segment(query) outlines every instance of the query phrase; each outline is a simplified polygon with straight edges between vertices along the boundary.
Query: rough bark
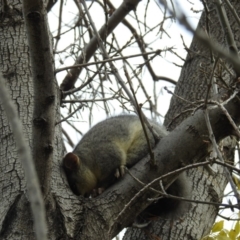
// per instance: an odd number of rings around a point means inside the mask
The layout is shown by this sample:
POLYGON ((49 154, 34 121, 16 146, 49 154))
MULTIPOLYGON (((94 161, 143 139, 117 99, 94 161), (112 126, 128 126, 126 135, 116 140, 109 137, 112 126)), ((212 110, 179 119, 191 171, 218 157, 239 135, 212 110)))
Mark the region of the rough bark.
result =
MULTIPOLYGON (((125 227, 130 226, 138 214, 149 205, 148 198, 157 196, 153 191, 145 191, 135 199, 131 199, 141 190, 142 186, 129 175, 126 176, 97 198, 91 199, 77 198, 70 190, 60 166, 62 155, 62 143, 60 127, 58 124, 55 128, 55 136, 53 146, 53 156, 50 160, 51 171, 48 176, 48 194, 45 200, 46 207, 49 239, 107 239, 114 236, 125 227), (120 213, 131 200, 132 202, 127 210, 120 213)), ((0 68, 23 125, 25 137, 32 148, 33 95, 33 80, 31 76, 29 53, 23 21, 21 4, 19 0, 14 0, 13 8, 8 10, 12 12, 3 11, 3 1, 0 6, 0 11, 3 12, 1 25, 0 44, 0 68)), ((26 184, 23 171, 19 161, 11 130, 7 121, 3 110, 0 104, 0 122, 1 136, 0 153, 1 157, 0 166, 0 189, 2 189, 0 197, 1 204, 0 211, 0 239, 35 239, 33 227, 33 222, 26 190, 26 184)), ((205 142, 205 137, 208 133, 201 109, 200 109, 195 115, 187 120, 159 143, 155 151, 158 166, 157 170, 151 168, 147 157, 139 162, 131 171, 134 176, 147 183, 162 175, 198 160, 207 154, 209 147, 205 142)), ((156 236, 167 239, 197 239, 210 230, 218 209, 210 205, 202 205, 193 203, 190 209, 183 218, 173 221, 174 219, 152 222, 149 228, 138 230, 132 230, 126 234, 126 239, 145 239, 156 236), (205 221, 207 217, 209 221, 205 221)), ((222 198, 223 189, 227 181, 222 173, 222 167, 214 166, 219 174, 213 175, 201 167, 187 173, 193 184, 194 199, 219 202, 222 198)), ((206 60, 195 54, 193 59, 187 59, 184 69, 189 65, 189 76, 185 71, 181 76, 178 86, 183 92, 177 89, 178 94, 184 96, 192 90, 195 94, 190 100, 203 98, 205 92, 203 76, 195 70, 200 61, 206 60), (203 87, 200 92, 199 86, 203 87)), ((216 139, 220 140, 231 132, 231 128, 228 122, 219 109, 212 109, 211 114, 211 119, 216 139)), ((228 110, 239 124, 239 103, 236 99, 228 103, 228 110)), ((167 120, 169 122, 174 113, 181 112, 182 108, 178 107, 179 101, 173 100, 173 113, 169 112, 167 120)), ((59 106, 58 101, 55 106, 56 120, 59 115, 59 106)), ((193 43, 192 48, 197 51, 199 44, 193 43)), ((208 58, 210 52, 204 50, 208 58)), ((168 178, 162 182, 169 182, 168 178)))
MULTIPOLYGON (((24 135, 27 142, 31 147, 32 129, 32 117, 33 105, 31 101, 33 94, 33 84, 30 70, 29 55, 29 51, 26 39, 25 31, 21 14, 21 5, 19 1, 14 1, 15 7, 13 10, 3 11, 3 3, 1 3, 2 21, 1 20, 0 49, 1 54, 0 61, 0 72, 1 70, 12 99, 18 111, 19 117, 22 122, 24 135)), ((26 183, 22 167, 20 161, 18 161, 17 150, 15 146, 13 136, 4 111, 0 105, 1 117, 0 124, 1 133, 0 156, 1 154, 0 169, 1 200, 0 217, 1 232, 0 236, 4 239, 7 235, 11 239, 14 239, 18 230, 23 238, 30 239, 34 237, 32 226, 32 219, 28 202, 24 193, 26 189, 26 183), (21 225, 20 222, 25 222, 28 218, 26 225, 21 225)))
MULTIPOLYGON (((33 100, 34 98, 33 83, 27 38, 24 24, 21 1, 16 0, 7 2, 0 1, 1 23, 0 27, 1 29, 0 39, 1 37, 0 50, 1 54, 0 61, 0 68, 10 95, 15 106, 23 126, 24 138, 32 149, 33 100)), ((0 196, 1 200, 0 215, 0 239, 34 239, 35 235, 33 227, 33 219, 30 207, 26 185, 26 181, 19 157, 11 129, 2 106, 0 106, 1 116, 1 136, 0 153, 1 157, 0 166, 1 192, 0 196)), ((50 166, 54 165, 53 171, 49 173, 50 177, 48 183, 54 191, 55 188, 61 189, 61 187, 55 185, 59 183, 54 180, 55 168, 58 169, 58 178, 59 176, 59 161, 62 154, 61 147, 61 133, 58 125, 56 129, 53 153, 54 161, 51 161, 50 166)), ((53 213, 53 208, 55 212, 55 206, 52 194, 48 194, 48 201, 45 200, 48 212, 47 220, 50 227, 57 222, 53 220, 56 216, 53 213)), ((53 108, 52 116, 54 116, 54 110, 58 118, 59 114, 59 103, 53 108)), ((53 239, 59 231, 51 231, 48 236, 53 239)), ((55 95, 56 103, 59 102, 59 96, 55 95)), ((52 81, 48 84, 54 84, 52 81)), ((44 141, 43 145, 47 145, 44 141)), ((57 120, 53 119, 54 123, 57 120)), ((38 160, 36 155, 36 162, 38 160)), ((55 84, 55 90, 57 89, 55 84)))
MULTIPOLYGON (((210 83, 210 78, 214 63, 211 58, 211 51, 204 46, 196 37, 194 37, 187 56, 186 60, 182 69, 180 77, 174 93, 190 102, 182 101, 173 95, 171 102, 170 107, 165 119, 165 125, 171 130, 173 129, 189 116, 190 112, 185 112, 186 109, 194 108, 192 103, 206 98, 207 94, 208 83, 210 83)), ((149 227, 143 230, 130 229, 125 235, 124 239, 144 239, 152 237, 157 237, 161 236, 161 239, 187 239, 199 239, 210 231, 211 227, 214 222, 218 212, 218 207, 211 205, 205 205, 193 203, 188 212, 180 218, 170 219, 166 220, 161 218, 157 221, 153 222, 149 227)), ((201 167, 187 171, 189 182, 192 182, 192 199, 206 201, 221 202, 223 196, 223 192, 227 183, 227 179, 223 172, 222 166, 214 166, 215 174, 211 174, 205 169, 201 167)), ((204 12, 201 17, 198 28, 204 30, 209 28, 210 37, 226 47, 225 37, 213 1, 207 1, 207 6, 211 13, 209 16, 204 12)), ((231 12, 226 7, 228 18, 238 47, 240 43, 239 40, 240 27, 236 22, 231 12)), ((221 71, 222 78, 228 83, 232 80, 232 75, 225 71, 221 71)), ((240 4, 236 1, 231 1, 236 12, 240 14, 240 4)), ((211 87, 210 97, 213 97, 214 94, 211 87)), ((218 68, 221 69, 220 64, 218 64, 218 68)))

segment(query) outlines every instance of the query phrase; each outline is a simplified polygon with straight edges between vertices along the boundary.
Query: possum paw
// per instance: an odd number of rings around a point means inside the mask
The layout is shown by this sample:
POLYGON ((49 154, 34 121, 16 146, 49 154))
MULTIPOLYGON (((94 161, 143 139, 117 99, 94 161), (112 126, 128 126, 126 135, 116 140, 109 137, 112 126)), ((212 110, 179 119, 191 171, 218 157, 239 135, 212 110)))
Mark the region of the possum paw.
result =
POLYGON ((116 169, 115 176, 116 178, 123 177, 125 173, 125 167, 126 166, 122 165, 120 167, 116 169))

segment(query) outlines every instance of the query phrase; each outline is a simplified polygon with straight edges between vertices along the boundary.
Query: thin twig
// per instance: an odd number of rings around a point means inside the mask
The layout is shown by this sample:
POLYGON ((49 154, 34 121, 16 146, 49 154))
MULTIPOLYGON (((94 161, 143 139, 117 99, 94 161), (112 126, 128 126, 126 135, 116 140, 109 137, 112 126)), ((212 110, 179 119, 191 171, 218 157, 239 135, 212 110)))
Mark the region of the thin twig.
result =
POLYGON ((211 160, 211 163, 215 163, 223 166, 231 169, 232 170, 237 171, 235 172, 240 173, 240 169, 237 168, 232 165, 225 162, 220 161, 215 159, 211 160))
MULTIPOLYGON (((209 137, 213 145, 214 149, 216 152, 219 159, 224 163, 224 160, 222 155, 219 149, 215 139, 213 131, 211 125, 208 112, 208 109, 205 109, 204 114, 207 126, 209 133, 209 137)), ((231 186, 238 203, 239 208, 240 210, 240 197, 235 185, 230 174, 228 169, 225 167, 224 166, 224 171, 229 182, 231 186)))
POLYGON ((188 166, 184 167, 181 168, 163 175, 162 176, 155 179, 149 183, 144 186, 141 190, 137 192, 131 200, 126 204, 122 210, 114 220, 112 224, 109 228, 109 236, 115 223, 117 223, 119 219, 131 205, 134 201, 146 191, 154 184, 159 181, 171 176, 176 176, 185 171, 189 169, 195 168, 200 166, 204 166, 210 164, 210 162, 208 161, 204 161, 206 162, 203 162, 192 164, 188 166))
POLYGON ((228 47, 230 52, 239 60, 238 53, 238 49, 236 43, 234 39, 233 33, 230 26, 229 21, 227 17, 225 9, 223 4, 221 0, 215 0, 215 3, 217 7, 217 11, 218 13, 219 19, 222 25, 222 30, 224 31, 225 37, 226 38, 228 47))
MULTIPOLYGON (((187 30, 188 30, 196 36, 202 44, 208 47, 214 52, 218 54, 218 55, 227 59, 233 66, 234 70, 239 77, 240 75, 240 62, 238 57, 235 57, 237 56, 231 52, 233 51, 230 52, 223 48, 220 44, 213 40, 209 38, 206 33, 199 29, 196 30, 192 28, 192 27, 188 21, 187 22, 187 18, 184 14, 181 8, 179 3, 178 6, 179 9, 177 18, 181 25, 185 26, 187 30)), ((172 15, 172 10, 168 8, 168 10, 172 15)), ((162 0, 157 0, 161 3, 162 3, 162 0)), ((234 52, 236 51, 234 50, 233 50, 234 52)))
POLYGON ((225 2, 232 13, 234 17, 238 24, 239 27, 240 25, 240 19, 236 11, 233 7, 229 1, 230 0, 224 0, 224 2, 225 2))
POLYGON ((80 106, 76 108, 73 112, 66 117, 55 123, 55 125, 57 125, 67 120, 68 119, 78 111, 84 106, 86 105, 82 104, 80 106))
POLYGON ((107 63, 111 61, 116 61, 126 59, 137 57, 141 56, 155 54, 153 55, 158 55, 163 51, 161 50, 157 50, 155 51, 147 52, 138 54, 134 54, 132 55, 119 57, 106 59, 96 62, 95 61, 93 62, 86 63, 73 65, 62 68, 57 69, 55 72, 56 73, 58 73, 65 70, 70 69, 76 68, 85 67, 89 66, 103 63, 107 63))
MULTIPOLYGON (((137 108, 137 104, 134 99, 132 95, 126 86, 117 69, 113 63, 113 62, 110 61, 109 64, 114 75, 117 81, 121 86, 129 98, 131 103, 132 103, 136 113, 138 113, 137 108)), ((80 0, 83 5, 87 15, 90 23, 93 29, 94 34, 97 39, 101 52, 102 50, 103 55, 106 59, 110 59, 110 57, 105 48, 98 32, 93 21, 91 16, 89 12, 86 4, 84 0, 80 0)), ((141 112, 143 118, 145 122, 149 129, 152 129, 145 115, 141 112)), ((156 142, 159 138, 158 134, 154 130, 152 130, 155 140, 156 142)))
POLYGON ((62 100, 62 103, 77 103, 90 102, 105 101, 116 99, 118 96, 117 97, 118 91, 117 93, 113 95, 114 96, 108 98, 94 99, 85 99, 77 100, 79 99, 75 100, 62 100))
MULTIPOLYGON (((132 86, 132 83, 128 73, 125 65, 124 64, 124 69, 125 75, 129 84, 131 90, 134 97, 134 99, 136 103, 137 109, 136 109, 142 126, 143 130, 147 143, 148 148, 149 150, 150 160, 153 166, 155 165, 155 157, 153 152, 152 149, 149 138, 144 121, 142 115, 141 107, 139 105, 137 101, 136 94, 135 96, 134 90, 132 86)), ((153 129, 154 128, 150 129, 153 130, 153 129)))

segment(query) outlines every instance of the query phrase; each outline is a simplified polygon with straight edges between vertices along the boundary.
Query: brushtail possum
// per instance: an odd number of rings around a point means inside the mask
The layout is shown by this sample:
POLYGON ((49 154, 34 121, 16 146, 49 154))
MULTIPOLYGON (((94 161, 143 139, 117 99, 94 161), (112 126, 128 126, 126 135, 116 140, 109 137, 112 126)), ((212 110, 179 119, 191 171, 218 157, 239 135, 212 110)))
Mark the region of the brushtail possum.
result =
MULTIPOLYGON (((63 167, 66 173, 69 184, 74 193, 78 195, 83 195, 87 197, 91 194, 94 189, 101 188, 106 188, 114 182, 116 178, 123 174, 125 166, 131 167, 148 154, 149 150, 146 138, 144 134, 142 125, 138 117, 133 115, 121 115, 107 119, 99 123, 89 130, 83 137, 72 152, 67 154, 63 159, 63 167)), ((150 124, 156 133, 161 137, 165 136, 167 133, 163 127, 154 122, 149 120, 150 124)), ((147 134, 152 149, 155 145, 155 140, 151 131, 146 126, 147 134)))

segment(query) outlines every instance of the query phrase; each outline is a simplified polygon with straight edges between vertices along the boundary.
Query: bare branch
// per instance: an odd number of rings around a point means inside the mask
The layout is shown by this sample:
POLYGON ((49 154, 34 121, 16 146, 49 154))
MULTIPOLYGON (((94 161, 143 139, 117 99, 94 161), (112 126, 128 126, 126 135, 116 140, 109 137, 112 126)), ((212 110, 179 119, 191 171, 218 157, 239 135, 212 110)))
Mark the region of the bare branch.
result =
MULTIPOLYGON (((209 137, 213 145, 214 150, 216 151, 217 155, 221 162, 225 162, 224 161, 223 157, 217 145, 216 139, 215 139, 214 135, 210 121, 208 111, 208 109, 207 108, 204 112, 204 114, 205 118, 209 133, 209 137)), ((238 203, 238 207, 240 210, 240 196, 234 183, 230 174, 229 170, 225 167, 224 166, 224 171, 227 177, 228 181, 229 181, 233 191, 238 203)))
MULTIPOLYGON (((107 37, 129 12, 136 8, 136 7, 140 1, 138 0, 125 0, 117 10, 113 13, 109 19, 108 23, 103 26, 99 31, 99 35, 103 41, 106 37, 107 37)), ((97 36, 94 36, 89 43, 84 49, 81 55, 77 60, 75 64, 81 64, 85 62, 88 62, 97 49, 98 47, 98 43, 97 36)), ((72 89, 78 77, 82 70, 82 68, 74 68, 67 74, 62 83, 60 87, 62 91, 66 91, 72 89)))
POLYGON ((231 54, 232 52, 233 54, 238 60, 239 61, 238 53, 238 49, 235 41, 234 38, 226 13, 224 6, 221 0, 215 0, 215 4, 216 4, 219 17, 219 19, 222 25, 222 30, 223 30, 226 37, 227 43, 227 45, 231 54))
MULTIPOLYGON (((70 69, 84 67, 98 64, 103 63, 107 63, 111 61, 123 60, 125 59, 137 57, 147 55, 156 54, 160 54, 162 50, 155 50, 157 51, 153 51, 139 54, 134 54, 129 56, 125 56, 113 58, 105 59, 101 61, 85 63, 81 64, 75 64, 75 65, 62 68, 57 69, 55 72, 56 73, 58 73, 65 70, 70 69)), ((164 51, 166 51, 165 49, 164 51)))
MULTIPOLYGON (((132 95, 126 86, 117 69, 113 63, 111 62, 109 62, 112 72, 114 75, 117 81, 121 86, 122 87, 129 98, 137 114, 138 114, 138 107, 137 103, 132 95)), ((109 56, 104 46, 101 38, 97 30, 89 12, 86 4, 84 0, 82 2, 82 3, 89 19, 91 25, 93 29, 94 33, 96 37, 101 50, 105 58, 109 59, 109 56)), ((156 133, 155 132, 150 125, 146 117, 141 110, 141 116, 148 127, 152 132, 154 136, 156 143, 159 138, 158 134, 156 133)))
MULTIPOLYGON (((220 56, 225 58, 232 64, 237 76, 240 76, 240 62, 238 56, 236 59, 236 54, 233 54, 231 51, 230 53, 225 49, 223 49, 221 45, 217 43, 207 36, 206 33, 198 29, 197 31, 194 30, 187 20, 187 19, 182 10, 180 9, 179 10, 179 14, 177 17, 180 23, 184 26, 198 38, 201 42, 203 44, 216 53, 220 56)), ((171 9, 168 9, 169 12, 172 13, 171 9)), ((164 4, 161 0, 158 1, 164 4)), ((179 5, 178 8, 180 8, 181 7, 179 5)))

